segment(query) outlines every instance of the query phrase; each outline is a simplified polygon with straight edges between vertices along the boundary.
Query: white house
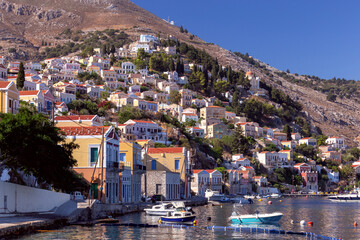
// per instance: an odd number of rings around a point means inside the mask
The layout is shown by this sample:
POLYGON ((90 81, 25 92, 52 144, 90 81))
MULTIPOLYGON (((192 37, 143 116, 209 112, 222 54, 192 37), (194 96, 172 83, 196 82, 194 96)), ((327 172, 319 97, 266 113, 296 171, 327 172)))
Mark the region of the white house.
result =
POLYGON ((334 148, 342 149, 346 147, 344 138, 342 138, 334 136, 335 137, 331 137, 327 139, 326 140, 325 142, 330 146, 334 148))

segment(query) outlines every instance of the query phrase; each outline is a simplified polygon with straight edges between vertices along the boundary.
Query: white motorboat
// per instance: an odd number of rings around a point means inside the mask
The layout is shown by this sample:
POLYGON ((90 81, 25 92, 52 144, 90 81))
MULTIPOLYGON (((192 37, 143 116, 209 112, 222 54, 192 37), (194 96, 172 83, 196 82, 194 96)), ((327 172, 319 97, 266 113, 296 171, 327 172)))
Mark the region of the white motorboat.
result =
POLYGON ((229 198, 227 198, 224 194, 220 194, 219 191, 213 191, 209 189, 208 188, 205 192, 205 196, 208 200, 209 201, 226 202, 230 201, 229 200, 229 198))
POLYGON ((148 208, 144 209, 147 215, 160 216, 167 216, 168 213, 170 213, 174 212, 176 208, 173 203, 163 203, 159 205, 155 205, 151 207, 153 208, 148 208))
POLYGON ((280 198, 281 196, 282 195, 275 193, 273 193, 269 196, 272 198, 280 198))
POLYGON ((231 220, 233 224, 271 224, 278 223, 281 218, 282 218, 283 214, 278 212, 272 213, 266 213, 262 214, 258 213, 253 214, 241 215, 234 212, 230 218, 228 219, 231 220))
POLYGON ((328 199, 334 202, 360 202, 360 195, 355 193, 356 194, 342 194, 333 196, 329 196, 328 199))

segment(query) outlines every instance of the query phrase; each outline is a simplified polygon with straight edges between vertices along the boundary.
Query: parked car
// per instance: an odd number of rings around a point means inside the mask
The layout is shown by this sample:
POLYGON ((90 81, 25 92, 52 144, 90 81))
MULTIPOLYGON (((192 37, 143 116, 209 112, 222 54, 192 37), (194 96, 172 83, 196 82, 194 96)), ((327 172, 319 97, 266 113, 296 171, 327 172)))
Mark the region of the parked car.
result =
POLYGON ((166 198, 162 195, 158 194, 159 195, 154 195, 151 197, 151 201, 153 202, 160 201, 164 201, 165 199, 166 198))
POLYGON ((74 201, 79 200, 84 200, 84 196, 80 193, 82 192, 76 191, 75 192, 71 192, 70 195, 70 199, 72 200, 76 200, 74 201))

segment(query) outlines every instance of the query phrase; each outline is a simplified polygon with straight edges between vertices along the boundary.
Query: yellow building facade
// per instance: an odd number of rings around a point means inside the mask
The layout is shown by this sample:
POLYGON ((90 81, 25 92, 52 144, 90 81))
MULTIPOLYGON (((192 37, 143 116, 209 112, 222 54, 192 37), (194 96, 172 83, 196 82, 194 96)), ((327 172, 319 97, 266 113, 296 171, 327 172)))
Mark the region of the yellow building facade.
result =
POLYGON ((9 81, 0 81, 0 112, 5 113, 11 113, 15 114, 18 112, 19 104, 19 92, 16 87, 16 86, 13 82, 9 81))

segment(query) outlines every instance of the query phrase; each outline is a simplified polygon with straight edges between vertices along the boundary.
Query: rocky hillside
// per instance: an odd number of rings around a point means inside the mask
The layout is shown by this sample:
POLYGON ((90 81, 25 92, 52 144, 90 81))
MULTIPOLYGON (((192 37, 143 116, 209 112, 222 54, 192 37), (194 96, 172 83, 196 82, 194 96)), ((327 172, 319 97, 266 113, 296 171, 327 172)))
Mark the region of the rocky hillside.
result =
POLYGON ((14 58, 29 59, 38 53, 42 41, 45 40, 53 45, 62 43, 57 36, 67 28, 75 30, 90 31, 108 29, 106 28, 121 29, 134 38, 141 33, 150 33, 157 34, 161 32, 161 36, 172 35, 183 41, 205 50, 218 59, 219 63, 226 66, 231 65, 233 69, 246 71, 250 70, 267 83, 281 89, 295 100, 303 104, 303 111, 313 125, 318 126, 323 130, 324 134, 344 136, 348 140, 353 141, 360 133, 358 127, 360 123, 360 105, 356 99, 339 99, 335 102, 326 101, 326 95, 310 88, 295 85, 282 76, 277 74, 278 70, 255 59, 250 61, 218 46, 210 43, 206 43, 197 37, 190 39, 190 33, 180 33, 179 28, 170 24, 127 0, 4 0, 0 0, 0 47, 0 55, 7 55, 14 58), (16 48, 18 53, 10 55, 8 48, 16 48))

